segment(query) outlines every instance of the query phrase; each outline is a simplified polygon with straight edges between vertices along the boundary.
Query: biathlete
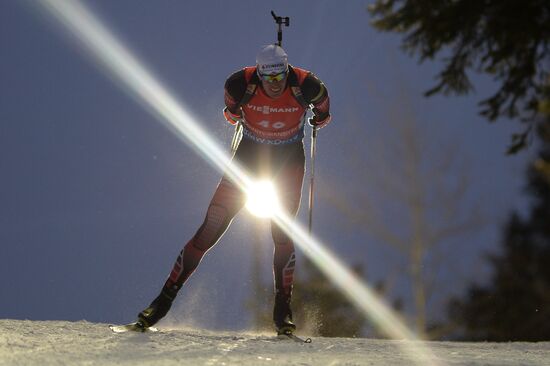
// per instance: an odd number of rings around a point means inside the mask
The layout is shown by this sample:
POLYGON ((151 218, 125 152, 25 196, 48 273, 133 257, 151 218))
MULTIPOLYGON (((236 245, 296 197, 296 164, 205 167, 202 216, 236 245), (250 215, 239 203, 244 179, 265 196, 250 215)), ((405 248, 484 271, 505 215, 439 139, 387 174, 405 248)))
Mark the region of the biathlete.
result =
MULTIPOLYGON (((267 45, 258 52, 256 66, 243 68, 229 76, 225 83, 225 103, 224 116, 230 124, 242 123, 243 136, 233 157, 239 165, 257 178, 267 178, 272 180, 277 188, 281 205, 288 215, 295 217, 299 208, 305 165, 305 160, 303 140, 306 112, 311 109, 314 116, 308 120, 314 128, 321 128, 330 122, 328 91, 322 82, 311 72, 288 64, 287 54, 279 45, 267 45)), ((196 233, 181 251, 160 293, 147 308, 138 314, 137 325, 145 329, 152 326, 167 314, 179 290, 196 268, 207 251, 216 244, 246 201, 245 193, 225 175, 219 183, 207 210, 204 221, 196 233)), ((272 220, 271 229, 274 245, 273 267, 275 290, 273 321, 278 334, 292 333, 296 327, 292 318, 291 301, 295 263, 295 251, 293 241, 272 220)))

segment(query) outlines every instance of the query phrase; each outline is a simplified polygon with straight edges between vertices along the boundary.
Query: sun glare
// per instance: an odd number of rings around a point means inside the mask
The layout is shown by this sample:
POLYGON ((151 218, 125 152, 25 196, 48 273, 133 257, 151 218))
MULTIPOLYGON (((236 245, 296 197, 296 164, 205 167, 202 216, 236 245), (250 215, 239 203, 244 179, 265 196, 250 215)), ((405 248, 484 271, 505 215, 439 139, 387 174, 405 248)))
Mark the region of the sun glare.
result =
POLYGON ((247 193, 247 199, 246 208, 255 216, 263 218, 268 218, 273 216, 279 209, 279 202, 275 188, 272 182, 267 180, 261 180, 263 181, 254 182, 247 193))

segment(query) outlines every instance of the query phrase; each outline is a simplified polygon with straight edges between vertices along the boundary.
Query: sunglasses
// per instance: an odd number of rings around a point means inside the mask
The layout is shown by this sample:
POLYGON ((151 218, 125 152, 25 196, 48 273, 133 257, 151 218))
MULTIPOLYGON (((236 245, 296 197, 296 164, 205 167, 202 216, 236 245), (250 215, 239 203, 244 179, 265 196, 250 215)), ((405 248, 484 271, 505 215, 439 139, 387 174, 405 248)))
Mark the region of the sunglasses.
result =
POLYGON ((271 83, 281 81, 286 77, 287 73, 288 72, 284 71, 283 72, 276 74, 272 74, 268 75, 260 74, 258 73, 261 80, 266 81, 271 83))

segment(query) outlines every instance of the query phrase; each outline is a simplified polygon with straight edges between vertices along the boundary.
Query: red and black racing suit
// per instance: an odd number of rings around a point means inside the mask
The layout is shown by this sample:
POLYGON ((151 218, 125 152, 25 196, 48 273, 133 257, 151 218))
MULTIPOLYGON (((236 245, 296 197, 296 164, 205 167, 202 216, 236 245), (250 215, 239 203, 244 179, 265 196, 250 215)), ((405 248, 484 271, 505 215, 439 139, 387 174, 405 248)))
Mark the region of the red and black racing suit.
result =
MULTIPOLYGON (((256 71, 256 67, 247 67, 230 75, 225 84, 225 116, 232 124, 237 118, 242 120, 244 127, 243 138, 233 158, 248 172, 257 177, 264 177, 273 180, 283 206, 292 218, 296 215, 300 203, 305 161, 303 142, 305 113, 307 108, 299 103, 288 84, 282 95, 274 99, 267 96, 259 83, 253 95, 244 105, 240 104, 251 79, 256 71)), ((225 175, 219 183, 208 208, 204 221, 196 233, 182 250, 165 285, 166 287, 177 291, 197 267, 205 253, 214 246, 226 230, 234 217, 245 204, 245 194, 225 175)), ((292 287, 295 258, 293 241, 273 221, 271 225, 272 235, 275 244, 273 265, 276 291, 290 297, 292 287)), ((308 106, 312 107, 316 121, 323 122, 330 118, 328 93, 321 81, 308 71, 291 67, 290 72, 296 73, 302 94, 308 106)))

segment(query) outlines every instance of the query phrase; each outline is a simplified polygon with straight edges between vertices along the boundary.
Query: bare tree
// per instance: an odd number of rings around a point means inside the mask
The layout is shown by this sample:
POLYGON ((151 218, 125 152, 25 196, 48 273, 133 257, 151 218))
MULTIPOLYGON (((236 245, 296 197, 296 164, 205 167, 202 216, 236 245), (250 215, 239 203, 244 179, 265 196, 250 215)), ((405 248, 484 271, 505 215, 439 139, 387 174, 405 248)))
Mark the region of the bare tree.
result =
MULTIPOLYGON (((481 227, 483 222, 479 209, 466 204, 469 183, 465 162, 461 158, 457 143, 442 143, 434 138, 416 117, 415 110, 403 91, 392 102, 399 101, 399 108, 388 107, 388 118, 382 122, 387 128, 382 137, 375 139, 370 138, 362 145, 352 142, 340 144, 350 149, 346 154, 355 173, 354 187, 361 186, 360 190, 353 190, 353 199, 347 198, 337 186, 346 186, 342 182, 330 184, 319 184, 319 194, 349 218, 351 222, 362 228, 379 242, 392 247, 406 260, 407 266, 403 271, 410 285, 412 300, 414 306, 413 321, 418 333, 427 337, 427 305, 437 285, 438 267, 453 265, 453 258, 447 258, 445 243, 481 227)), ((357 136, 372 136, 372 131, 366 131, 359 118, 352 115, 347 117, 351 138, 356 141, 357 136)), ((385 288, 386 293, 392 292, 390 288, 385 288)), ((391 98, 380 98, 381 102, 391 98)))

